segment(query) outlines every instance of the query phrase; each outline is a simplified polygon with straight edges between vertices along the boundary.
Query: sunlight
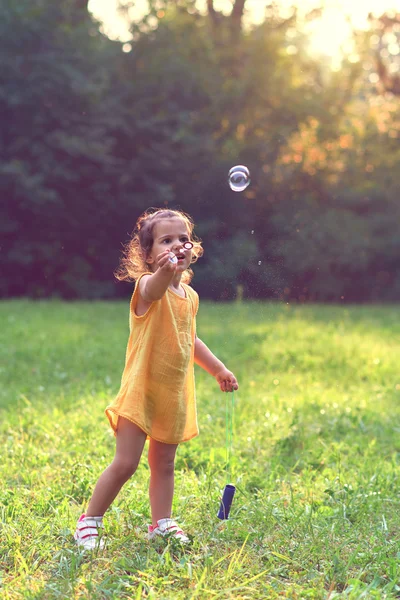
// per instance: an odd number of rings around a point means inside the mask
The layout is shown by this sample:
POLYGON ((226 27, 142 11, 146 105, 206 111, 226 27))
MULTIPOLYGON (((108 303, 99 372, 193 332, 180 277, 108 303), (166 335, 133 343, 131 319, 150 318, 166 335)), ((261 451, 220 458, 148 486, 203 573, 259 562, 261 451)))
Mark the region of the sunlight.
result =
MULTIPOLYGON (((128 25, 123 17, 118 11, 119 0, 89 0, 88 7, 93 16, 103 24, 102 29, 106 35, 113 39, 118 39, 125 42, 131 38, 128 25)), ((143 14, 145 9, 146 1, 144 0, 139 0, 139 5, 143 5, 138 7, 138 15, 143 14)))
POLYGON ((372 13, 377 16, 387 11, 396 10, 400 10, 400 0, 353 0, 350 2, 339 0, 331 0, 326 2, 322 16, 309 24, 308 28, 310 36, 310 49, 316 53, 322 55, 329 57, 335 62, 343 55, 350 55, 350 60, 354 51, 351 41, 351 34, 354 29, 365 30, 369 28, 368 19, 368 15, 372 13))
MULTIPOLYGON (((298 5, 299 14, 303 15, 310 11, 323 5, 324 9, 320 17, 305 24, 305 29, 309 36, 310 49, 312 53, 330 58, 333 62, 337 62, 343 54, 352 54, 352 49, 350 42, 352 28, 364 29, 368 28, 368 13, 379 15, 386 11, 395 10, 400 11, 400 0, 336 0, 327 0, 318 2, 318 0, 302 0, 298 5)), ((117 10, 118 0, 90 0, 89 9, 103 24, 104 31, 109 37, 127 41, 130 37, 129 29, 126 22, 117 10)), ((263 19, 266 3, 260 0, 246 0, 246 13, 248 21, 259 24, 263 19)), ((136 0, 134 10, 131 14, 132 18, 137 18, 145 12, 147 7, 147 0, 136 0)), ((233 0, 214 0, 215 9, 228 13, 232 6, 233 0)), ((280 0, 280 4, 289 15, 290 8, 297 2, 291 0, 280 0)), ((198 0, 199 9, 205 9, 206 0, 198 0)))

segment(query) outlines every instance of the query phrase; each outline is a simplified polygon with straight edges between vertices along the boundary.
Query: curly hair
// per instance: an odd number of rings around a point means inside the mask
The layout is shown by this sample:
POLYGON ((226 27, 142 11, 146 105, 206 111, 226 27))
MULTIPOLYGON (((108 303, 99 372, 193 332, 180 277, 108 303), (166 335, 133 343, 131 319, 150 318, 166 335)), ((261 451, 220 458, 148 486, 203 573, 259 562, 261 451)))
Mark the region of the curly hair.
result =
MULTIPOLYGON (((121 281, 134 281, 138 279, 140 275, 151 270, 150 266, 146 260, 151 251, 154 239, 153 234, 155 225, 162 219, 166 219, 179 218, 184 222, 187 228, 190 240, 193 244, 192 255, 192 263, 196 262, 203 253, 201 242, 194 234, 194 223, 191 217, 183 211, 159 208, 150 208, 143 213, 138 219, 130 240, 124 247, 123 254, 120 261, 119 267, 115 270, 114 274, 117 279, 121 281)), ((190 283, 194 274, 190 267, 183 272, 182 279, 183 283, 190 283)))

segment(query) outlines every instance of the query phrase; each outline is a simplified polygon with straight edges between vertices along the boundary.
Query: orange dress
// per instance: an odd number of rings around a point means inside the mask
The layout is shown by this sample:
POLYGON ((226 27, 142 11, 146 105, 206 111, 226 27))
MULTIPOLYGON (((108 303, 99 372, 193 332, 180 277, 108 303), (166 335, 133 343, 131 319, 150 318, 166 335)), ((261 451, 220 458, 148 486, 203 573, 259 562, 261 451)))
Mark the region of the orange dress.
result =
POLYGON ((139 426, 149 437, 161 442, 175 444, 188 440, 198 435, 194 373, 194 351, 196 332, 196 316, 199 304, 198 294, 188 285, 181 283, 185 293, 185 298, 180 296, 169 288, 160 300, 153 302, 145 314, 137 317, 135 310, 139 293, 139 278, 136 283, 130 304, 130 333, 127 347, 125 366, 118 395, 105 411, 115 433, 117 429, 119 417, 124 417, 139 426))

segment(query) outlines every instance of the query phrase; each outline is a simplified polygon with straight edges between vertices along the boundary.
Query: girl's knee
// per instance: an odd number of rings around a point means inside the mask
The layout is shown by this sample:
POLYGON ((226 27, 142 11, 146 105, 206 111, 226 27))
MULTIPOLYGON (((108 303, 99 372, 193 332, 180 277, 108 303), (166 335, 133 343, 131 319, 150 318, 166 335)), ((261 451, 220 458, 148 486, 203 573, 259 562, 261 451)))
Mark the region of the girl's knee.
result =
POLYGON ((112 463, 111 466, 116 476, 121 480, 127 481, 136 471, 138 466, 138 462, 130 459, 123 459, 117 456, 112 463))
POLYGON ((164 457, 163 459, 158 462, 156 462, 155 467, 152 468, 154 469, 158 472, 160 472, 165 475, 172 475, 174 472, 175 466, 175 462, 174 458, 170 458, 164 457))
POLYGON ((148 461, 151 471, 159 473, 165 475, 169 475, 173 474, 175 466, 175 452, 176 448, 168 446, 162 444, 155 447, 149 450, 148 461))

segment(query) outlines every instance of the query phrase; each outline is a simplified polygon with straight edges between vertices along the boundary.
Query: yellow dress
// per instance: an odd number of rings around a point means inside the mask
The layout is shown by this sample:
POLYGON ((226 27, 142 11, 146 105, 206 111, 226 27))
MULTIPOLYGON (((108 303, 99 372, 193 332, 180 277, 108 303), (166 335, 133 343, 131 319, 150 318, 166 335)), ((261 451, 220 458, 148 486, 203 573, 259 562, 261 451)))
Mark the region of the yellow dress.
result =
POLYGON ((139 293, 139 278, 136 283, 130 304, 130 333, 127 347, 125 366, 118 395, 105 411, 115 433, 118 428, 118 417, 124 417, 139 426, 149 437, 161 442, 175 444, 188 440, 198 435, 194 373, 194 350, 196 331, 196 318, 199 302, 198 295, 189 285, 181 284, 185 292, 185 297, 180 296, 169 288, 160 300, 153 302, 145 314, 137 317, 135 310, 139 293))

